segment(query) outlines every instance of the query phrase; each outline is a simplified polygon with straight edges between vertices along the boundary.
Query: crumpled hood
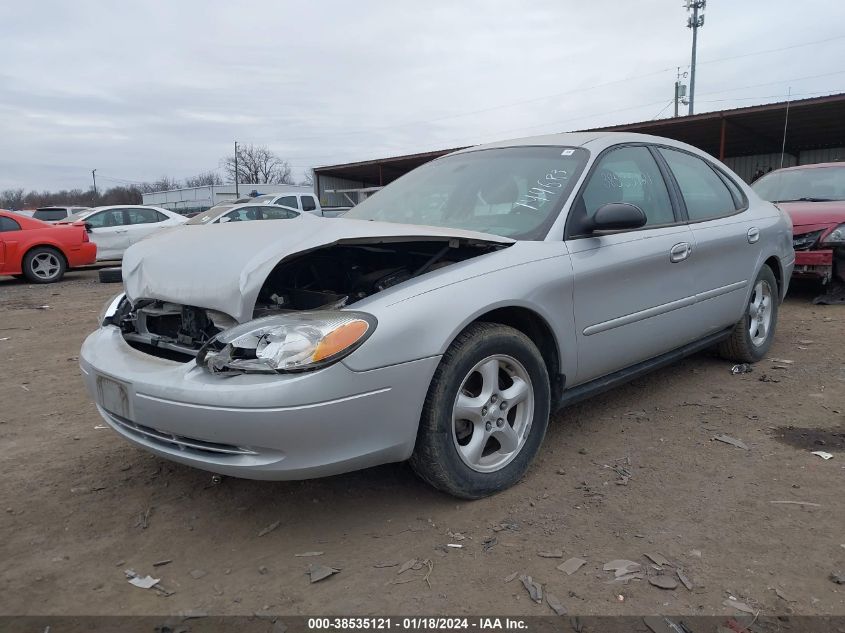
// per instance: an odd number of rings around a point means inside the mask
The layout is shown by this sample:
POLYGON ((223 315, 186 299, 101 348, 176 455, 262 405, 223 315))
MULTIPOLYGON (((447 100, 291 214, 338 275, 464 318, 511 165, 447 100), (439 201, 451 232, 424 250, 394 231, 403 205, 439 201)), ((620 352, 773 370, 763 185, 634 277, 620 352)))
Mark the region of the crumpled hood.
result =
POLYGON ((399 241, 461 238, 476 242, 511 244, 513 240, 499 236, 457 229, 338 218, 326 219, 304 214, 294 219, 175 227, 145 239, 127 249, 123 258, 122 271, 126 294, 131 302, 141 298, 155 299, 217 310, 226 313, 241 323, 250 319, 259 291, 270 272, 281 260, 291 255, 338 243, 399 241))

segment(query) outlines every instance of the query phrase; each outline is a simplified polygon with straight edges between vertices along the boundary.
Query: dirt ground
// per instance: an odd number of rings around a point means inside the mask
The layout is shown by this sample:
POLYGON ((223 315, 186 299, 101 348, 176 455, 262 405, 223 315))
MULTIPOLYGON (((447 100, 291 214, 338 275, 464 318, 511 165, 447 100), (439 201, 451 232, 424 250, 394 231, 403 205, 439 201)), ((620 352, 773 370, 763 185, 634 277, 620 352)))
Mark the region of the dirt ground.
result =
POLYGON ((101 306, 120 286, 98 283, 95 271, 73 272, 59 285, 33 286, 8 278, 0 278, 0 473, 0 614, 174 614, 191 610, 214 614, 551 614, 550 607, 533 603, 519 579, 504 582, 514 572, 528 574, 577 614, 735 614, 722 602, 731 596, 764 613, 845 614, 845 587, 830 580, 831 571, 845 572, 845 306, 813 306, 813 289, 796 288, 781 309, 778 333, 770 356, 747 374, 731 375, 729 363, 703 353, 555 415, 539 459, 519 485, 492 498, 465 503, 435 492, 416 479, 404 463, 321 480, 277 483, 227 479, 214 486, 210 474, 161 460, 127 444, 101 422, 83 387, 76 358, 83 338, 93 329, 101 306), (643 553, 658 553, 683 569, 695 587, 664 590, 642 579, 616 584, 602 566, 615 558, 638 561, 654 576, 643 553), (171 595, 130 586, 123 572, 128 568, 156 577, 171 595), (342 571, 312 585, 304 571, 313 561, 342 571), (571 576, 555 567, 574 555, 588 562, 571 576), (711 439, 721 433, 742 440, 749 450, 711 439), (415 558, 428 563, 398 575, 399 565, 415 558), (626 485, 612 466, 624 467, 632 474, 626 485), (814 450, 830 451, 830 461, 811 454, 814 450), (561 549, 563 559, 537 555, 561 549))

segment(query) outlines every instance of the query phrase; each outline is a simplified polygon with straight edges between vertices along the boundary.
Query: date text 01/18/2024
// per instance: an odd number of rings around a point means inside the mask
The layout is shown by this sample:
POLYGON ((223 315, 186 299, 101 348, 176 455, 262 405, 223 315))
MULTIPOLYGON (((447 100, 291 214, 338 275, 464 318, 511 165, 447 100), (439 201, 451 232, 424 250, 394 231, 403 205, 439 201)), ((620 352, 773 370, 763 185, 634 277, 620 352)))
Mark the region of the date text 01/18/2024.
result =
POLYGON ((406 617, 402 618, 380 617, 342 617, 340 618, 309 618, 307 624, 309 630, 462 630, 475 630, 482 631, 505 630, 523 630, 528 627, 524 620, 516 618, 481 617, 476 618, 422 617, 406 617))

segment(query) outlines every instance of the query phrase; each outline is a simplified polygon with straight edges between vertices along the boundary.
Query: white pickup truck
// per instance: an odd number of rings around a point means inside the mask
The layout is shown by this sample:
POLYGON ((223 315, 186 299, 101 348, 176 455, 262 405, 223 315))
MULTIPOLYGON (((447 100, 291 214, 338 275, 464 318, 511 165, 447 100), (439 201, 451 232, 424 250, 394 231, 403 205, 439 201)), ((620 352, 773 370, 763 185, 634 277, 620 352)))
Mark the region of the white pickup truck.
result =
POLYGON ((322 207, 316 196, 311 193, 305 193, 292 191, 272 194, 260 195, 247 201, 253 203, 278 205, 295 209, 315 215, 323 217, 338 217, 347 211, 352 207, 322 207))

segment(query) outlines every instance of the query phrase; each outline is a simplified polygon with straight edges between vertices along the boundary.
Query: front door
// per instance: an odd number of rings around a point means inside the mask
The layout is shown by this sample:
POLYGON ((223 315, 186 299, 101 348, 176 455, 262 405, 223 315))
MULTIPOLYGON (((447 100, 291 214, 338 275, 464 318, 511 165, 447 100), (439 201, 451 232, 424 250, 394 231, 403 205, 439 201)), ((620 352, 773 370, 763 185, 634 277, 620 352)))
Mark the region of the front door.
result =
POLYGON ((129 239, 127 221, 123 209, 107 209, 89 216, 84 221, 91 226, 90 238, 97 246, 97 260, 121 259, 124 251, 129 245, 129 239))
POLYGON ((567 241, 574 273, 574 317, 578 347, 578 368, 574 384, 579 384, 659 355, 692 341, 698 336, 692 316, 695 296, 689 258, 693 250, 693 235, 679 214, 678 206, 650 149, 642 144, 613 148, 600 157, 573 205, 567 225, 567 241), (592 216, 600 206, 614 202, 625 202, 637 205, 646 213, 647 225, 639 229, 608 234, 579 234, 584 219, 592 216))

